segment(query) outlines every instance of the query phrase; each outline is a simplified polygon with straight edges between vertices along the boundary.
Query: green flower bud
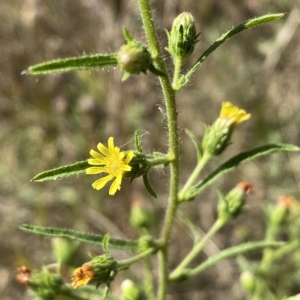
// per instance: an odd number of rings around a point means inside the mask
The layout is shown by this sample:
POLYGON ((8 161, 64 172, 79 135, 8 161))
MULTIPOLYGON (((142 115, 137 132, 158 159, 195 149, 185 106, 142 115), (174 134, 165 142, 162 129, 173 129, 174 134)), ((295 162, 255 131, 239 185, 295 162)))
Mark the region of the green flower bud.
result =
POLYGON ((240 182, 237 186, 228 193, 225 197, 220 193, 220 198, 218 207, 219 219, 221 219, 224 223, 232 219, 235 219, 241 212, 244 207, 247 194, 251 193, 253 189, 253 185, 251 183, 247 182, 240 182))
POLYGON ((250 293, 251 295, 255 288, 255 279, 253 274, 249 271, 245 271, 241 273, 240 277, 240 281, 241 285, 244 289, 246 291, 250 293))
POLYGON ((167 31, 168 41, 168 47, 167 49, 172 56, 182 58, 180 59, 185 59, 193 53, 194 47, 197 42, 198 35, 196 32, 195 20, 191 13, 183 12, 174 19, 170 33, 167 31))
POLYGON ((146 46, 135 40, 131 40, 128 44, 122 45, 117 55, 118 64, 121 69, 127 73, 132 74, 146 73, 152 63, 152 59, 150 54, 146 46))
POLYGON ((71 278, 72 280, 72 286, 75 288, 83 286, 90 282, 96 283, 97 287, 98 286, 103 283, 109 284, 113 280, 116 275, 118 271, 117 266, 117 262, 111 255, 107 254, 102 254, 104 255, 94 257, 91 261, 84 264, 80 267, 75 269, 71 278))
POLYGON ((127 279, 123 281, 121 285, 121 288, 123 295, 124 300, 142 300, 143 298, 143 296, 140 290, 136 284, 132 281, 128 279, 127 279))
POLYGON ((271 221, 272 225, 276 225, 278 226, 283 224, 286 220, 288 218, 289 212, 291 208, 295 202, 295 200, 293 197, 289 196, 280 196, 278 200, 277 205, 271 210, 270 211, 270 223, 271 221))
POLYGON ((159 70, 154 67, 152 58, 146 46, 134 39, 130 34, 126 28, 123 29, 123 34, 127 42, 128 43, 122 46, 117 54, 117 59, 118 65, 125 73, 121 81, 127 80, 132 74, 138 74, 142 72, 146 74, 147 69, 154 74, 160 76, 166 76, 166 74, 159 70))
POLYGON ((46 268, 44 268, 40 271, 32 271, 23 266, 19 270, 19 274, 15 277, 19 283, 27 285, 32 292, 36 296, 40 299, 49 300, 53 300, 56 296, 60 295, 65 287, 60 275, 51 272, 46 268))

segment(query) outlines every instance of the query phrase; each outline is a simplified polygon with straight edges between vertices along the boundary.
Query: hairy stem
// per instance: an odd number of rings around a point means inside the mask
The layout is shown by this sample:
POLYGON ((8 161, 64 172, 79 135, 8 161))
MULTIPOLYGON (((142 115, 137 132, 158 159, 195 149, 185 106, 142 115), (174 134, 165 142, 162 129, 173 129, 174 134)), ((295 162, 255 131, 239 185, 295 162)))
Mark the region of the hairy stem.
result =
POLYGON ((203 156, 200 159, 196 167, 188 179, 186 183, 179 193, 179 201, 183 201, 184 198, 185 200, 185 194, 192 186, 197 179, 197 178, 204 167, 208 161, 211 157, 211 154, 207 153, 209 152, 204 152, 203 156))
POLYGON ((181 69, 182 61, 181 57, 177 57, 177 56, 173 58, 174 60, 174 73, 173 77, 172 86, 174 90, 178 90, 180 89, 180 85, 178 83, 180 77, 180 73, 181 69))
POLYGON ((177 122, 177 115, 175 99, 175 92, 172 87, 170 78, 166 69, 166 67, 162 57, 151 11, 149 0, 138 0, 139 6, 144 27, 148 42, 148 46, 154 62, 155 67, 167 75, 164 77, 159 77, 160 83, 162 90, 166 107, 168 131, 169 137, 169 155, 174 158, 170 163, 170 175, 169 196, 167 209, 163 227, 160 239, 159 264, 159 282, 157 300, 162 300, 166 299, 167 284, 168 278, 168 272, 167 268, 168 264, 168 248, 169 240, 177 208, 178 202, 179 165, 178 133, 177 122))

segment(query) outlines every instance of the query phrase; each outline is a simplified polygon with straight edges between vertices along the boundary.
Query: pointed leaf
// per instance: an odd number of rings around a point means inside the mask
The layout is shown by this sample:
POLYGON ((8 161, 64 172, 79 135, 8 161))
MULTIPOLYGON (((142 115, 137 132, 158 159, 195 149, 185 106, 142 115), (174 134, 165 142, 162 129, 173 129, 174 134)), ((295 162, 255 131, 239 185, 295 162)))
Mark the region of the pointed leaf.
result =
MULTIPOLYGON (((93 234, 89 234, 72 230, 57 228, 37 226, 24 224, 20 226, 21 230, 39 235, 64 238, 70 239, 77 240, 84 243, 96 245, 102 247, 103 245, 104 236, 93 234)), ((109 247, 111 248, 130 251, 135 252, 137 251, 138 243, 137 241, 116 239, 109 238, 109 247)))
POLYGON ((198 59, 187 74, 183 76, 180 80, 181 87, 182 87, 188 83, 192 75, 195 71, 210 54, 226 41, 235 35, 247 29, 273 21, 281 19, 286 14, 282 13, 279 13, 275 14, 270 14, 251 19, 250 20, 240 24, 231 30, 230 30, 225 33, 220 37, 206 50, 204 52, 198 59))
POLYGON ((288 152, 299 151, 300 149, 294 145, 284 144, 268 144, 270 145, 265 145, 251 150, 246 152, 241 153, 233 157, 224 163, 220 166, 191 189, 186 198, 181 201, 188 201, 194 199, 196 195, 200 194, 204 189, 210 185, 215 181, 221 176, 228 172, 233 170, 236 167, 242 163, 249 161, 261 156, 278 152, 288 152))
POLYGON ((198 138, 194 135, 194 133, 187 129, 185 131, 190 138, 194 144, 197 152, 197 158, 200 159, 202 155, 202 150, 201 143, 200 143, 198 138))
POLYGON ((143 175, 143 182, 148 192, 152 197, 157 198, 157 196, 155 192, 151 186, 148 179, 148 171, 147 173, 143 175))
POLYGON ((116 54, 98 54, 94 55, 87 55, 79 57, 73 57, 49 61, 34 65, 28 68, 29 69, 23 73, 25 74, 36 75, 40 75, 61 72, 73 71, 78 70, 92 70, 117 66, 116 54))
POLYGON ((38 174, 34 177, 31 181, 41 182, 51 180, 62 179, 60 178, 67 177, 73 175, 85 173, 87 168, 90 167, 86 159, 86 161, 77 162, 73 164, 59 167, 54 169, 45 171, 38 174))
POLYGON ((190 230, 192 234, 194 243, 200 240, 199 228, 196 225, 188 216, 181 211, 178 211, 178 215, 182 221, 190 230))
POLYGON ((136 150, 141 153, 143 153, 141 141, 141 137, 137 130, 136 130, 134 134, 134 138, 136 150))
POLYGON ((103 238, 102 245, 103 249, 106 254, 109 254, 109 246, 110 236, 107 232, 107 234, 105 234, 103 238))

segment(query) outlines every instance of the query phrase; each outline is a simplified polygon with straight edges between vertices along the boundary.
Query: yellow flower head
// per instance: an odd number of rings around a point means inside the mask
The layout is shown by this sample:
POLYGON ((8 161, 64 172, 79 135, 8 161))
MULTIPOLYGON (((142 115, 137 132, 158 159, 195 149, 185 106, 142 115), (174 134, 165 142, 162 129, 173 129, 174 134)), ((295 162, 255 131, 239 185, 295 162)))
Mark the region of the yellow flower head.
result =
POLYGON ((202 142, 202 146, 203 150, 213 155, 218 155, 222 153, 230 143, 230 139, 235 126, 247 120, 252 116, 246 112, 246 111, 235 106, 229 102, 223 102, 219 117, 217 119, 211 126, 207 126, 205 135, 202 142))
POLYGON ((224 102, 223 101, 219 119, 221 119, 226 120, 226 121, 229 126, 232 125, 236 125, 243 122, 247 120, 251 117, 251 114, 247 113, 245 110, 241 109, 229 102, 224 102))
POLYGON ((132 168, 129 164, 134 156, 134 151, 125 152, 121 152, 119 147, 115 147, 114 144, 113 137, 108 138, 108 148, 101 143, 97 145, 99 152, 92 150, 90 151, 90 155, 94 158, 88 159, 88 163, 94 166, 86 169, 86 174, 92 174, 107 173, 108 175, 97 180, 92 184, 93 188, 99 190, 103 188, 106 184, 108 182, 114 179, 114 180, 109 190, 109 195, 113 195, 121 188, 121 184, 124 172, 131 171, 132 168))
POLYGON ((72 280, 72 284, 73 288, 75 288, 80 287, 85 285, 94 278, 95 274, 91 266, 87 265, 83 265, 82 267, 79 267, 74 270, 71 278, 72 280))

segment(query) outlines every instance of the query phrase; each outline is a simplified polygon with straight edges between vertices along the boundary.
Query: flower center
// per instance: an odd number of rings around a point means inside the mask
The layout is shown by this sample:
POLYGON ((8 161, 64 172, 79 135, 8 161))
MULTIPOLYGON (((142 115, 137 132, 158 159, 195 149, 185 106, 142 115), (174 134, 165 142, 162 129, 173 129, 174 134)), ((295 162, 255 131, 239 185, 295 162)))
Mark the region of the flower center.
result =
POLYGON ((124 162, 119 160, 116 158, 114 158, 109 161, 107 165, 107 170, 110 175, 117 177, 118 174, 123 171, 124 162))

